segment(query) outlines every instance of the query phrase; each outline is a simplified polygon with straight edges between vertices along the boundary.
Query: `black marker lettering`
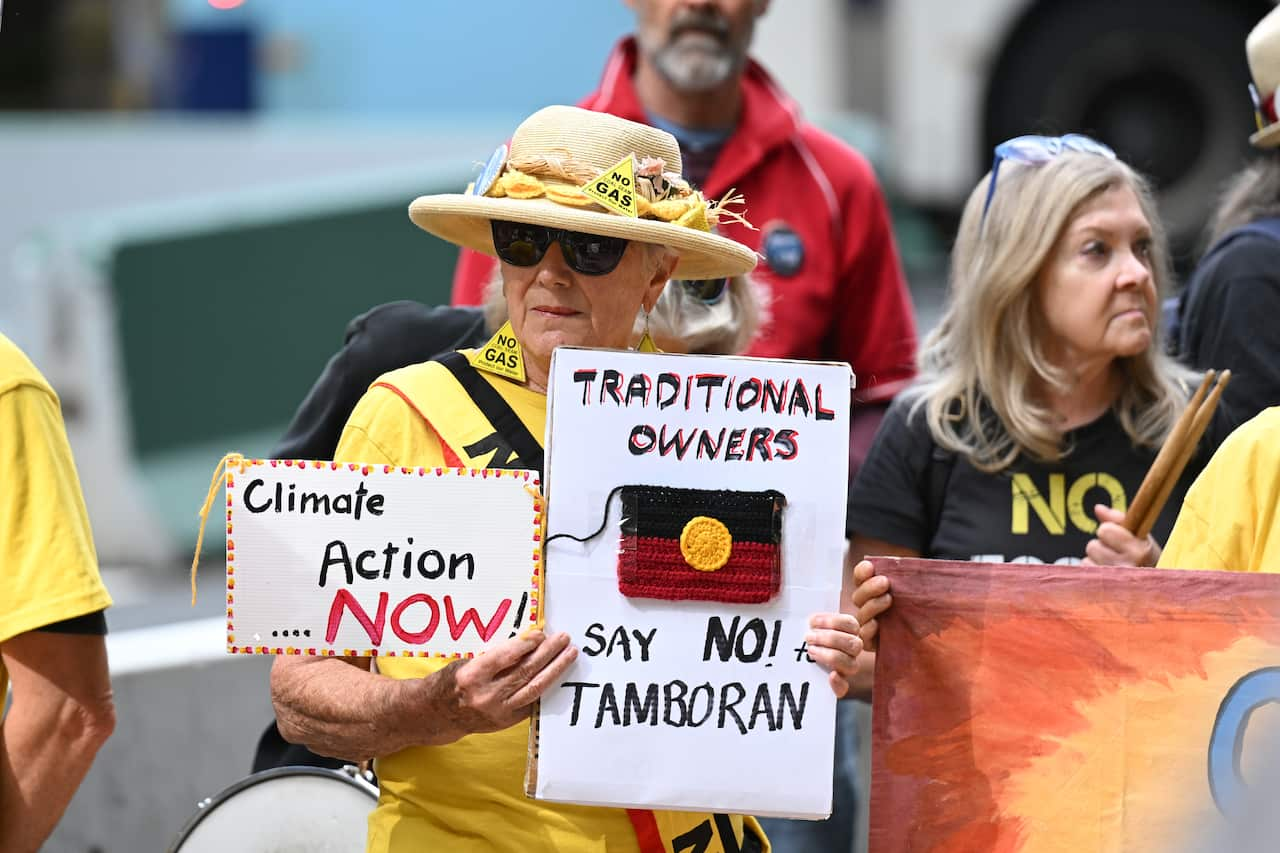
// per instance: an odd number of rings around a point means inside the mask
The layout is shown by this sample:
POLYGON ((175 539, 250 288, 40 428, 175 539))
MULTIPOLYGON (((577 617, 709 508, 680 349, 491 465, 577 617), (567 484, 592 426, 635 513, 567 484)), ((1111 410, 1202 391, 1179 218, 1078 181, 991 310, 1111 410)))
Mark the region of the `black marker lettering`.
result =
POLYGON ((732 682, 722 686, 720 692, 720 710, 717 727, 724 730, 727 714, 732 716, 741 734, 747 734, 747 728, 735 707, 746 697, 746 692, 741 683, 732 682), (737 694, 732 701, 728 701, 728 695, 731 690, 737 694))
POLYGON ((815 420, 821 421, 834 419, 835 414, 832 410, 824 408, 822 404, 822 385, 818 384, 816 388, 815 420))
POLYGON ((580 370, 575 370, 573 374, 573 381, 583 385, 583 391, 582 402, 583 406, 589 406, 591 387, 592 383, 597 375, 598 371, 591 369, 584 369, 580 370))
POLYGON ((586 655, 594 657, 604 651, 606 642, 604 636, 599 632, 603 631, 603 625, 600 623, 593 623, 584 632, 586 637, 597 644, 594 649, 584 644, 581 650, 586 655))
POLYGON ((604 398, 607 393, 616 405, 621 405, 622 401, 619 389, 622 382, 622 375, 619 371, 611 369, 605 369, 603 373, 601 384, 600 401, 601 405, 605 402, 604 398))
POLYGON ((570 726, 575 726, 578 722, 582 693, 584 689, 591 688, 597 688, 601 685, 597 683, 575 682, 563 682, 560 688, 570 688, 574 690, 574 694, 573 705, 571 715, 570 726))
POLYGON ((673 373, 665 372, 659 374, 657 380, 657 401, 659 409, 664 409, 674 404, 678 400, 680 381, 679 377, 673 373), (664 398, 664 389, 669 392, 669 396, 664 398))
POLYGON ((656 432, 652 426, 642 424, 634 427, 631 431, 628 441, 628 449, 633 456, 643 455, 652 451, 658 440, 656 432))
POLYGON ((811 415, 811 403, 807 389, 802 379, 797 378, 793 387, 790 401, 788 405, 788 414, 794 416, 797 409, 801 409, 805 416, 811 415))
POLYGON ((319 578, 319 587, 325 587, 328 569, 332 565, 342 565, 346 575, 346 582, 349 586, 354 582, 353 569, 348 551, 344 542, 340 540, 335 540, 327 544, 319 578), (337 555, 333 554, 336 547, 337 555))
MULTIPOLYGON (((264 485, 265 481, 261 479, 254 479, 249 484, 244 491, 244 495, 243 499, 245 507, 252 513, 261 513, 271 509, 272 503, 269 499, 265 504, 254 506, 251 501, 251 497, 254 491, 259 487, 264 485)), ((323 580, 321 584, 323 587, 323 580)))

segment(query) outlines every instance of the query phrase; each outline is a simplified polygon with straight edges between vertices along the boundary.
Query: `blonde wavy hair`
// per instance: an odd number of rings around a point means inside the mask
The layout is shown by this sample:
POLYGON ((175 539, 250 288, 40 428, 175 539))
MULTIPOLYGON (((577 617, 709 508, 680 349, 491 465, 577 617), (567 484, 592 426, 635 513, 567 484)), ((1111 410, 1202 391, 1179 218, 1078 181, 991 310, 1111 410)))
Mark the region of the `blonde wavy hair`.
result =
MULTIPOLYGON (((1069 371, 1050 363, 1045 351, 1045 326, 1034 286, 1061 234, 1081 206, 1106 190, 1121 186, 1131 187, 1152 230, 1151 261, 1157 293, 1167 291, 1171 277, 1168 246, 1148 183, 1125 163, 1095 154, 1067 152, 1042 165, 1003 162, 992 201, 983 222, 983 210, 990 174, 983 178, 967 199, 952 255, 949 302, 941 321, 925 341, 920 357, 920 377, 912 392, 912 415, 923 409, 934 440, 941 447, 964 456, 977 468, 990 474, 1006 469, 1023 454, 1041 461, 1057 461, 1069 452, 1049 404, 1028 391, 1041 383, 1061 393, 1070 393, 1072 381, 1069 371)), ((1118 360, 1127 380, 1112 408, 1129 438, 1138 446, 1159 447, 1186 403, 1192 374, 1164 355, 1156 298, 1152 341, 1143 353, 1118 360)))

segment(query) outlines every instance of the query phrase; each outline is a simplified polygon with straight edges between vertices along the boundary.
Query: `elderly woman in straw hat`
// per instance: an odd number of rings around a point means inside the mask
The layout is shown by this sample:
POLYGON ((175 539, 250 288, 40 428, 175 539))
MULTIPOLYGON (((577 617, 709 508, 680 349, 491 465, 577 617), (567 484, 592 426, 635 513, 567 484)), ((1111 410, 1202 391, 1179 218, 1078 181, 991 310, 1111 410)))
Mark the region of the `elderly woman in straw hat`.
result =
MULTIPOLYGON (((670 278, 710 279, 747 273, 756 261, 749 249, 711 233, 717 218, 732 214, 707 200, 681 180, 679 149, 670 134, 607 115, 552 106, 531 116, 515 131, 508 158, 501 149, 468 194, 420 197, 409 208, 412 220, 433 235, 499 256, 510 328, 521 349, 524 379, 467 373, 470 361, 429 362, 387 374, 365 395, 348 422, 336 458, 404 466, 479 465, 493 450, 477 448, 477 440, 494 431, 466 388, 480 382, 487 397, 496 392, 532 435, 542 435, 551 355, 558 345, 626 348, 637 314, 651 312, 670 278), (628 157, 633 158, 637 188, 633 199, 636 216, 596 203, 581 187, 628 157)), ((272 694, 282 734, 322 753, 376 758, 382 796, 369 821, 369 850, 473 850, 640 851, 672 848, 675 839, 703 825, 727 829, 704 850, 768 849, 753 819, 680 812, 643 812, 539 802, 525 798, 523 787, 530 707, 572 664, 578 652, 566 634, 535 629, 464 663, 401 658, 379 660, 378 673, 369 672, 367 659, 278 658, 272 673, 272 694)), ((812 618, 811 655, 828 669, 833 690, 843 696, 860 650, 856 620, 843 614, 820 614, 812 618)))

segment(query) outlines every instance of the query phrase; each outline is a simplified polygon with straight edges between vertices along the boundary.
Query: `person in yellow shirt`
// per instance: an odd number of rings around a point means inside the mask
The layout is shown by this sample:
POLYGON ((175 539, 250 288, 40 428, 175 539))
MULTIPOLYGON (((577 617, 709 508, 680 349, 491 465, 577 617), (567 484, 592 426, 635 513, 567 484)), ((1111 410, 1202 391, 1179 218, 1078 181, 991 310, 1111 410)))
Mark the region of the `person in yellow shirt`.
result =
POLYGON ((1257 572, 1280 572, 1280 407, 1269 408, 1235 430, 1221 446, 1188 491, 1158 564, 1161 568, 1220 569, 1257 572))
MULTIPOLYGON (((651 312, 669 279, 741 275, 753 269, 756 256, 745 247, 711 232, 720 212, 680 177, 680 151, 671 134, 629 121, 569 107, 549 107, 531 116, 517 129, 508 152, 500 148, 468 194, 421 197, 410 206, 410 216, 424 231, 499 257, 511 333, 519 344, 523 381, 476 371, 466 351, 385 374, 367 391, 348 421, 334 459, 406 466, 541 468, 547 382, 552 352, 559 345, 625 349, 638 314, 651 312), (635 207, 631 216, 596 203, 582 187, 629 156, 634 160, 636 193, 618 204, 635 207)), ((591 807, 535 801, 525 796, 523 783, 532 703, 574 662, 577 652, 566 633, 535 629, 466 662, 380 657, 375 674, 366 659, 278 656, 272 670, 272 696, 281 735, 323 754, 375 758, 381 796, 369 820, 368 850, 538 851, 654 853, 684 848, 694 838, 704 851, 768 851, 768 844, 753 818, 685 812, 591 807)), ((861 646, 854 617, 835 613, 811 617, 810 655, 829 671, 835 694, 846 694, 861 646)))
POLYGON ((72 456, 66 438, 58 398, 36 368, 9 339, 0 334, 0 700, 12 682, 12 703, 0 726, 0 850, 15 853, 37 850, 48 837, 114 726, 114 711, 106 662, 104 609, 112 603, 99 575, 95 550, 72 456))

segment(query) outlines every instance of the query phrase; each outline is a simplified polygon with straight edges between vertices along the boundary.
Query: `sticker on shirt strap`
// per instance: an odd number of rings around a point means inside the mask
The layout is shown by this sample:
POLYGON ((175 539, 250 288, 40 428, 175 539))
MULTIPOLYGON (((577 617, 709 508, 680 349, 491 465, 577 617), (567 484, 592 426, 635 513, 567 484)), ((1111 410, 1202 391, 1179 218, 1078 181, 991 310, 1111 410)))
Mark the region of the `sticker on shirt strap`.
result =
POLYGON ((514 334, 510 321, 502 326, 488 342, 471 356, 469 363, 478 370, 485 371, 520 383, 524 382, 526 377, 522 349, 514 334))

